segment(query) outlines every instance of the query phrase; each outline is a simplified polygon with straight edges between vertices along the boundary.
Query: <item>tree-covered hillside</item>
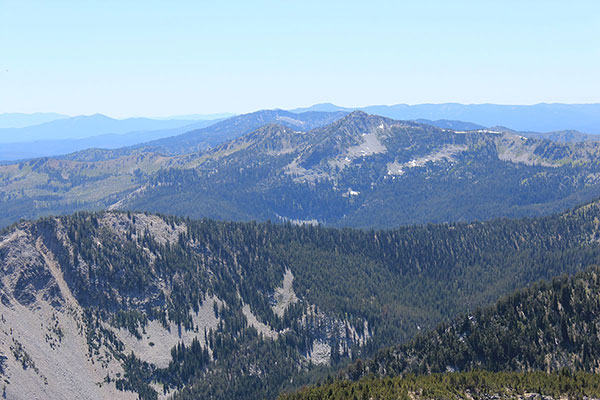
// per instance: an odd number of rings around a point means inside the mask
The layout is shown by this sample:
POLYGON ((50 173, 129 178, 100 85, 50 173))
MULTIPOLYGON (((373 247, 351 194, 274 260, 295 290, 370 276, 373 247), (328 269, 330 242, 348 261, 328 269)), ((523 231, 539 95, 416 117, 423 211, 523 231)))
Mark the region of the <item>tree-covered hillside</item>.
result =
POLYGON ((390 378, 365 378, 356 382, 348 381, 340 381, 312 388, 306 388, 296 393, 281 396, 280 400, 349 400, 362 399, 385 400, 469 400, 510 399, 514 400, 537 399, 549 400, 570 399, 600 399, 600 375, 580 372, 572 374, 567 371, 548 373, 539 371, 531 372, 503 372, 473 371, 471 372, 455 372, 426 375, 412 375, 390 378))
MULTIPOLYGON (((364 231, 284 224, 200 221, 124 212, 86 213, 21 223, 5 230, 0 237, 0 263, 4 276, 1 287, 6 315, 19 306, 34 314, 49 307, 59 313, 80 309, 77 325, 85 328, 85 339, 95 366, 115 361, 124 367, 123 373, 106 371, 106 381, 118 388, 137 391, 145 398, 176 391, 179 398, 194 398, 207 393, 214 398, 273 398, 282 390, 313 382, 318 376, 351 360, 368 357, 380 348, 403 342, 445 320, 493 302, 499 297, 542 278, 574 273, 600 261, 599 231, 600 206, 595 203, 564 214, 535 219, 499 220, 483 223, 416 226, 389 231, 364 231)), ((5 340, 18 340, 25 352, 39 346, 12 335, 5 340)))
POLYGON ((356 382, 341 381, 313 388, 306 388, 299 392, 281 396, 280 400, 349 400, 362 399, 385 400, 434 400, 445 399, 449 400, 530 399, 556 400, 563 399, 596 399, 600 397, 600 375, 587 373, 578 373, 572 374, 566 371, 547 373, 538 371, 521 373, 503 372, 474 371, 463 373, 446 373, 427 375, 386 378, 366 378, 356 382))
POLYGON ((454 399, 485 398, 529 398, 533 394, 562 398, 600 397, 600 375, 596 374, 600 367, 600 267, 594 266, 571 277, 566 276, 535 284, 505 297, 493 306, 467 313, 450 323, 443 323, 433 330, 419 335, 408 343, 379 351, 373 359, 366 361, 356 361, 343 371, 340 379, 284 396, 284 400, 372 398, 376 399, 443 398, 454 399))
POLYGON ((432 331, 418 336, 410 342, 400 346, 379 351, 373 359, 365 362, 360 361, 348 367, 347 376, 354 378, 370 374, 383 375, 394 375, 411 373, 424 374, 449 371, 467 371, 479 369, 494 371, 520 371, 539 370, 551 372, 562 370, 596 372, 600 367, 600 268, 594 266, 572 277, 565 276, 536 284, 505 297, 495 305, 468 313, 450 323, 442 324, 432 331))

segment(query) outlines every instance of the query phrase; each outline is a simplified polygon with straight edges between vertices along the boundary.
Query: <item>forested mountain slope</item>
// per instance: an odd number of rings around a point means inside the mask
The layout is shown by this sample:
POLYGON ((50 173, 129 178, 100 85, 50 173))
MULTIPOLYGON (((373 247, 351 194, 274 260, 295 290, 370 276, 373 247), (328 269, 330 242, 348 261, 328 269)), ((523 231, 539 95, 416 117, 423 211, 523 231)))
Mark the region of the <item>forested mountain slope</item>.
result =
POLYGON ((354 377, 370 373, 381 375, 394 375, 402 373, 424 373, 481 369, 496 371, 525 371, 530 370, 557 371, 563 368, 593 372, 600 371, 600 267, 591 267, 585 271, 572 277, 555 278, 550 282, 538 283, 504 298, 494 306, 469 313, 448 324, 443 324, 431 332, 419 336, 408 344, 380 351, 373 360, 353 365, 349 370, 349 375, 354 377))
POLYGON ((594 266, 572 277, 555 278, 550 282, 538 283, 504 298, 494 306, 474 311, 456 319, 451 323, 442 324, 432 331, 419 335, 407 344, 379 351, 375 358, 368 361, 357 361, 345 370, 343 376, 354 380, 367 376, 371 377, 352 383, 340 381, 303 391, 283 398, 288 399, 352 399, 355 395, 379 398, 490 398, 513 398, 530 393, 559 397, 580 398, 584 395, 599 397, 600 379, 597 374, 589 375, 580 372, 597 373, 600 369, 600 267, 594 266), (505 371, 520 371, 526 373, 516 374, 505 371), (532 373, 533 369, 545 373, 532 373), (481 370, 492 371, 466 373, 481 370), (393 379, 383 377, 399 376, 393 379))
POLYGON ((353 400, 358 399, 397 400, 488 400, 492 399, 529 400, 600 399, 600 378, 599 374, 581 373, 570 374, 566 371, 547 373, 539 371, 522 373, 508 372, 473 371, 464 373, 440 373, 428 375, 412 375, 389 378, 365 378, 358 381, 339 381, 326 385, 304 389, 296 393, 281 395, 280 400, 353 400))
POLYGON ((106 208, 157 212, 197 218, 204 217, 232 220, 312 221, 332 226, 389 228, 416 223, 484 220, 496 217, 536 216, 562 211, 600 196, 600 143, 560 143, 526 138, 507 132, 486 130, 454 131, 408 121, 397 121, 357 111, 325 126, 304 130, 340 118, 338 114, 298 115, 293 119, 281 111, 263 111, 227 119, 208 128, 220 141, 229 136, 236 138, 198 152, 207 145, 204 130, 168 139, 173 146, 170 150, 161 146, 135 149, 90 150, 59 159, 45 158, 0 167, 0 204, 5 212, 0 217, 0 224, 5 225, 16 220, 54 213, 106 208))
POLYGON ((176 392, 176 398, 275 398, 279 392, 313 382, 330 367, 368 356, 381 347, 401 343, 444 320, 495 301, 498 297, 543 278, 580 271, 600 261, 599 233, 600 207, 595 203, 561 215, 521 220, 499 220, 483 223, 408 227, 390 231, 360 231, 307 226, 186 220, 138 213, 109 212, 93 214, 85 213, 21 223, 4 230, 0 236, 1 297, 0 341, 1 371, 11 398, 70 396, 77 386, 91 397, 113 397, 116 389, 135 391, 145 398, 176 392), (64 371, 53 368, 57 364, 66 366, 64 371))

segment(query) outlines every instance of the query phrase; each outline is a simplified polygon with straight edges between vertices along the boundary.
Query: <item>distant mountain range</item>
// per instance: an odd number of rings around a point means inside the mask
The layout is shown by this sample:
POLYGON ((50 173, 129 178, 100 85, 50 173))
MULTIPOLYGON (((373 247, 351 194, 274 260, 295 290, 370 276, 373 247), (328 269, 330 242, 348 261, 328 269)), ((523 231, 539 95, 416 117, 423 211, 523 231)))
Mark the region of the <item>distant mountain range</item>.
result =
POLYGON ((214 113, 212 114, 194 114, 176 115, 165 117, 152 117, 152 119, 163 120, 218 120, 227 118, 237 115, 233 113, 214 113))
POLYGON ((59 119, 44 123, 39 125, 29 126, 22 128, 8 128, 0 129, 0 143, 6 143, 27 142, 31 141, 63 139, 80 139, 98 135, 111 134, 122 134, 127 132, 177 128, 194 123, 196 121, 184 120, 156 120, 145 118, 132 118, 120 120, 114 119, 101 114, 86 116, 81 116, 59 119))
POLYGON ((68 139, 38 140, 29 142, 7 143, 3 143, 0 147, 0 161, 5 160, 18 160, 63 155, 91 148, 106 149, 113 149, 128 146, 132 146, 141 143, 168 137, 179 135, 188 131, 198 129, 212 125, 220 121, 221 120, 198 120, 177 128, 136 131, 118 134, 106 134, 76 139, 68 139))
POLYGON ((566 130, 575 130, 591 134, 600 134, 600 104, 565 104, 555 103, 551 104, 543 103, 532 105, 461 104, 454 103, 409 105, 401 104, 388 106, 380 105, 350 108, 337 106, 330 103, 324 103, 305 108, 298 108, 290 111, 296 112, 317 111, 344 111, 349 112, 358 110, 399 120, 413 120, 422 119, 437 120, 442 119, 466 121, 488 127, 495 126, 505 126, 518 131, 544 132, 566 130))
POLYGON ((70 118, 70 116, 56 113, 33 113, 29 114, 25 113, 0 113, 0 129, 9 128, 19 128, 46 123, 51 121, 70 118))
POLYGON ((600 195, 600 142, 562 143, 527 138, 504 130, 457 131, 409 121, 398 121, 361 112, 310 112, 297 114, 276 110, 252 113, 231 118, 202 129, 140 145, 112 150, 89 149, 62 157, 32 160, 0 166, 1 225, 46 214, 107 207, 154 211, 186 216, 241 220, 266 220, 318 222, 333 226, 390 227, 413 223, 481 220, 505 216, 539 215, 567 209, 600 195))
MULTIPOLYGON (((56 113, 0 113, 0 129, 9 128, 21 128, 28 127, 62 119, 75 118, 68 115, 56 113)), ((216 114, 191 114, 162 117, 154 117, 144 118, 142 119, 159 120, 183 120, 187 121, 212 120, 217 120, 231 117, 236 114, 231 113, 220 113, 216 114)), ((86 116, 77 116, 81 118, 86 116)))
POLYGON ((219 126, 213 131, 195 132, 215 122, 232 117, 231 113, 213 114, 191 114, 174 117, 114 119, 101 114, 71 117, 57 113, 11 114, 0 114, 0 161, 62 155, 90 148, 113 149, 131 146, 173 155, 202 150, 238 136, 269 122, 276 122, 303 130, 311 130, 310 122, 298 121, 306 125, 295 125, 296 114, 332 112, 342 115, 357 110, 401 120, 412 120, 445 129, 460 130, 477 130, 492 126, 496 130, 504 130, 527 137, 566 142, 598 141, 600 137, 592 133, 600 133, 600 106, 596 104, 580 105, 552 104, 540 104, 532 106, 506 106, 489 104, 465 105, 455 103, 383 106, 371 106, 359 108, 347 108, 328 103, 288 111, 280 110, 270 111, 278 114, 278 119, 257 120, 245 130, 230 126, 239 120, 219 126), (164 138, 180 135, 186 132, 190 134, 171 140, 159 141, 164 138), (200 135, 205 139, 198 142, 200 135))
POLYGON ((439 120, 416 119, 415 122, 426 124, 446 129, 459 130, 465 130, 463 131, 486 129, 484 126, 476 124, 470 122, 451 120, 447 120, 443 119, 439 120))
MULTIPOLYGON (((532 105, 465 104, 453 103, 409 105, 405 104, 389 105, 375 105, 363 107, 342 107, 327 102, 308 107, 288 110, 296 114, 309 111, 330 112, 350 112, 358 110, 399 120, 436 121, 436 126, 457 129, 471 130, 483 127, 504 126, 516 131, 533 132, 543 132, 575 130, 588 134, 600 134, 600 104, 577 104, 543 103, 532 105), (453 124, 457 122, 463 123, 463 129, 453 124)), ((106 117, 100 114, 74 117, 53 113, 43 113, 25 114, 0 114, 0 142, 18 141, 22 142, 30 140, 24 137, 18 140, 7 140, 5 136, 10 133, 21 132, 26 135, 38 134, 33 140, 59 139, 69 137, 81 138, 104 134, 157 129, 166 129, 170 127, 181 126, 175 121, 189 121, 222 119, 235 116, 231 113, 209 114, 192 114, 166 117, 132 118, 121 120, 120 126, 107 126, 106 117), (33 129, 33 133, 27 131, 5 131, 1 129, 31 127, 60 119, 71 119, 72 121, 33 129), (90 129, 73 137, 69 130, 84 128, 90 129), (165 125, 154 126, 150 121, 174 121, 165 125), (93 123, 97 119, 98 129, 93 123), (62 136, 52 136, 56 133, 62 136)))

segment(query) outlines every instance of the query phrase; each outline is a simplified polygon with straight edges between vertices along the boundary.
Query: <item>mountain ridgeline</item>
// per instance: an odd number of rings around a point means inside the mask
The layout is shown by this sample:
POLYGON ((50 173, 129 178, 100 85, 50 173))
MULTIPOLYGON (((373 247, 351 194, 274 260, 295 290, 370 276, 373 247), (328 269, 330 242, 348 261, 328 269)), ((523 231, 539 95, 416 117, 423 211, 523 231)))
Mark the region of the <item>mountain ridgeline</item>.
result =
MULTIPOLYGON (((177 399, 205 397, 219 399, 242 398, 269 398, 314 381, 347 363, 372 356, 380 348, 409 341, 413 336, 463 312, 476 317, 472 324, 481 324, 481 343, 496 352, 493 330, 486 322, 491 311, 472 312, 525 285, 562 274, 574 274, 600 262, 600 204, 594 203, 566 213, 533 219, 404 227, 390 231, 341 230, 307 225, 199 221, 141 213, 112 212, 82 213, 15 224, 0 233, 0 265, 3 271, 0 289, 0 369, 9 398, 68 397, 77 392, 88 398, 113 397, 152 399, 169 395, 177 399)), ((587 324, 572 325, 567 313, 567 332, 591 332, 596 310, 579 303, 560 303, 566 313, 584 312, 587 324)), ((432 354, 418 349, 403 359, 404 347, 389 353, 380 353, 367 370, 352 365, 355 377, 388 364, 386 360, 411 360, 410 355, 432 354)), ((418 358, 414 369, 425 368, 446 368, 450 355, 441 351, 440 359, 418 358)), ((543 296, 521 310, 528 316, 554 297, 543 296)), ((564 314, 548 310, 549 340, 554 339, 553 322, 564 314)), ((559 353, 549 361, 552 367, 565 365, 570 353, 559 353)), ((437 342, 427 336, 419 342, 431 350, 437 342)), ((468 358, 473 353, 465 352, 464 365, 479 366, 468 358)), ((600 347, 590 333, 587 345, 600 347)), ((580 289, 569 292, 570 299, 578 299, 580 289)), ((458 358, 450 366, 460 369, 464 363, 458 358)), ((529 365, 529 353, 524 353, 523 366, 529 365)), ((516 298, 545 291, 533 290, 516 298)))
POLYGON ((134 147, 111 150, 92 149, 59 158, 47 158, 0 166, 0 205, 3 209, 0 224, 7 225, 22 218, 108 208, 156 212, 195 218, 205 217, 241 221, 258 220, 316 222, 331 226, 391 228, 406 224, 485 220, 497 217, 515 217, 545 215, 566 210, 600 196, 600 143, 561 143, 527 138, 502 130, 456 131, 408 121, 397 121, 360 112, 342 113, 310 112, 299 114, 276 110, 236 116, 200 130, 134 147))

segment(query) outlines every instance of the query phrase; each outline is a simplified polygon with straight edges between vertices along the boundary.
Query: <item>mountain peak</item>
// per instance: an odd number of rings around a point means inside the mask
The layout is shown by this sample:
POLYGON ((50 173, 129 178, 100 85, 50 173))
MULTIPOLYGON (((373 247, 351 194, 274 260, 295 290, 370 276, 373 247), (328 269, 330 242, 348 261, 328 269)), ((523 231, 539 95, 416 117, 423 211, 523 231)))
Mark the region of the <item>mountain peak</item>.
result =
POLYGON ((100 113, 94 113, 96 114, 85 115, 81 115, 70 118, 73 120, 114 120, 114 118, 112 118, 100 113))
POLYGON ((357 110, 350 113, 338 121, 337 126, 338 128, 351 125, 355 126, 360 129, 369 129, 378 126, 384 122, 387 118, 377 115, 369 114, 363 111, 357 110))
POLYGON ((380 118, 382 117, 369 114, 363 111, 357 111, 359 110, 351 112, 344 117, 339 120, 339 124, 344 124, 358 122, 364 122, 373 119, 382 119, 380 118))
POLYGON ((347 118, 354 118, 359 117, 363 118, 367 116, 369 116, 369 114, 363 111, 359 110, 355 110, 348 114, 347 118))

